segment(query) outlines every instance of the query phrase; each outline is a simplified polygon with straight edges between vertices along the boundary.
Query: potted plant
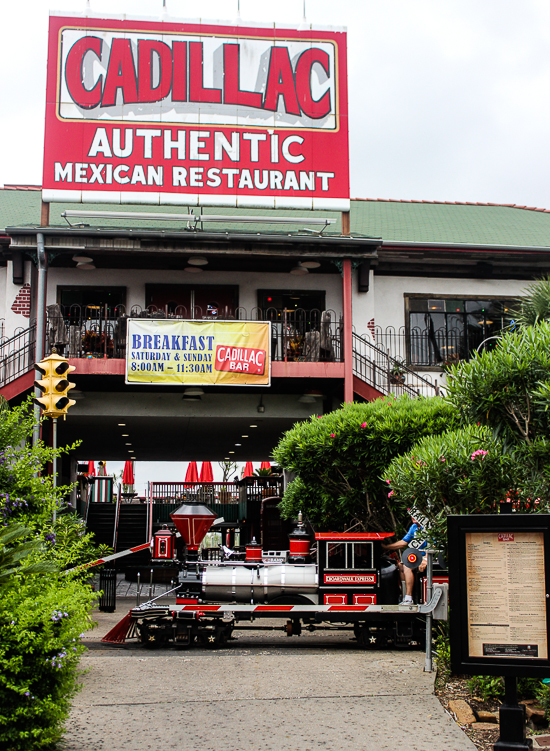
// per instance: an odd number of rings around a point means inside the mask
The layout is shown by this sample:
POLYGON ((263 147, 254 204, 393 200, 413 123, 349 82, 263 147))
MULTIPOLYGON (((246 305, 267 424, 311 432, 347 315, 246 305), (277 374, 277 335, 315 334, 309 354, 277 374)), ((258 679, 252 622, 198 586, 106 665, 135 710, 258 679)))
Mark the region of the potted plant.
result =
POLYGON ((398 360, 395 360, 389 371, 389 377, 390 383, 395 384, 405 384, 405 374, 402 363, 398 360))

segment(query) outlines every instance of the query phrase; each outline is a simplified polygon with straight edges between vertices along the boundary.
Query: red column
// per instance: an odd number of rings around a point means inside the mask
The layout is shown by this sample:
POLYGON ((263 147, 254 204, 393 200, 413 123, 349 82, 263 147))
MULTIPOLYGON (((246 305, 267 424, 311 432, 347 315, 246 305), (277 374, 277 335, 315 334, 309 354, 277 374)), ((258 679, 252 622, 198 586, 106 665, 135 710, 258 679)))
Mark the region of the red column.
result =
POLYGON ((343 315, 344 373, 344 401, 347 403, 353 401, 353 361, 352 350, 353 346, 352 331, 352 280, 351 259, 343 259, 343 315))

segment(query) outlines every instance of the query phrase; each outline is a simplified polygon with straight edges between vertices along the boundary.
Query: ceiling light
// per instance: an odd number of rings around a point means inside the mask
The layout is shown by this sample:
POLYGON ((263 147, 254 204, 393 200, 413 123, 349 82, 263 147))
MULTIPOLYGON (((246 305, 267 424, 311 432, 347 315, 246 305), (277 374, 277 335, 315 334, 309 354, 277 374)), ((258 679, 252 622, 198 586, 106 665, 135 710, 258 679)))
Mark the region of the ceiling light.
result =
POLYGON ((92 263, 93 261, 94 260, 90 257, 83 255, 74 255, 72 258, 73 261, 77 263, 92 263))
POLYGON ((244 438, 248 438, 250 436, 246 435, 243 435, 240 437, 244 438))
POLYGON ((191 387, 189 387, 185 388, 184 392, 184 396, 200 396, 204 395, 204 391, 201 387, 195 386, 191 387))
POLYGON ((234 452, 236 451, 230 451, 227 453, 232 454, 236 453, 234 452))
POLYGON ((125 445, 129 446, 133 445, 129 442, 125 443, 125 445))
POLYGON ((194 266, 188 266, 184 268, 184 271, 190 273, 200 273, 204 270, 202 268, 194 266))
POLYGON ((92 270, 96 269, 95 265, 92 263, 77 263, 76 267, 77 269, 86 270, 92 270))
POLYGON ((188 259, 188 263, 193 266, 204 266, 208 264, 208 260, 206 259, 207 258, 194 256, 188 259))
POLYGON ((304 268, 311 269, 320 267, 320 263, 316 261, 302 261, 301 264, 304 268))
POLYGON ((323 393, 318 390, 313 390, 309 389, 311 390, 306 391, 303 395, 299 397, 298 401, 302 403, 314 403, 318 399, 323 399, 324 397, 323 393))
POLYGON ((251 425, 248 427, 252 428, 256 428, 259 426, 255 425, 251 425))
POLYGON ((122 437, 129 437, 129 434, 122 434, 122 437))
POLYGON ((235 443, 235 446, 239 447, 243 444, 240 443, 235 443))
POLYGON ((118 426, 122 426, 124 427, 127 425, 123 423, 119 423, 118 426))
POLYGON ((308 269, 304 267, 301 263, 302 262, 298 262, 298 264, 290 270, 290 274, 295 275, 305 275, 309 273, 308 269))

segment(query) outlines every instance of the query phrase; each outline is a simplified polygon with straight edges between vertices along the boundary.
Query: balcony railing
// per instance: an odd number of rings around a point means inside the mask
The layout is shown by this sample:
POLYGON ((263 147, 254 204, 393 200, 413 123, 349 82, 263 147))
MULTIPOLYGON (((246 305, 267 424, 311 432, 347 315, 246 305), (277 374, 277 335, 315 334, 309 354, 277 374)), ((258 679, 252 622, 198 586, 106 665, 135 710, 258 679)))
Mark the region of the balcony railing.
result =
POLYGON ((283 487, 283 477, 278 475, 260 477, 256 476, 249 477, 237 482, 199 482, 195 483, 185 482, 151 482, 149 486, 149 497, 153 503, 180 504, 194 502, 206 504, 236 504, 248 501, 260 501, 264 498, 282 495, 283 487))
POLYGON ((4 338, 0 339, 0 387, 5 386, 30 370, 34 363, 36 335, 36 323, 32 322, 28 329, 18 329, 12 338, 4 338))
POLYGON ((182 305, 171 311, 153 306, 146 308, 134 306, 128 311, 121 305, 114 307, 103 305, 65 307, 57 305, 48 307, 46 330, 46 355, 55 347, 59 353, 72 358, 124 358, 126 351, 127 324, 129 319, 138 318, 157 319, 232 320, 271 321, 271 356, 273 361, 342 362, 342 319, 333 310, 267 309, 254 308, 248 312, 245 308, 218 310, 215 316, 209 315, 197 305, 190 312, 182 305))
POLYGON ((432 382, 429 378, 421 376, 415 371, 407 367, 402 361, 392 357, 382 349, 371 343, 370 338, 362 337, 353 333, 353 371, 356 376, 383 394, 388 394, 392 393, 398 396, 407 393, 410 397, 439 395, 440 391, 437 382, 432 382))
MULTIPOLYGON (((489 335, 487 332, 458 328, 422 329, 418 327, 414 327, 407 333, 405 326, 396 329, 390 326, 385 329, 375 326, 374 333, 375 345, 393 358, 402 362, 409 367, 417 368, 439 366, 454 364, 462 360, 468 360, 489 335)), ((494 345, 496 340, 488 341, 484 346, 490 348, 494 345)), ((362 337, 372 341, 371 334, 366 334, 362 337)))

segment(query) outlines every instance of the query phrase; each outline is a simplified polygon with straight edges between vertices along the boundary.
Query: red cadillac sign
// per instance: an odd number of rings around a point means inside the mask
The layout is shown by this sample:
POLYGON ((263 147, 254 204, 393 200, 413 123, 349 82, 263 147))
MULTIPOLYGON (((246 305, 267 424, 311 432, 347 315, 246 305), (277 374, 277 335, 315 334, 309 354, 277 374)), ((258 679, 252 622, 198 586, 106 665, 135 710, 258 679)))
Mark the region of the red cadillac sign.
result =
POLYGON ((349 210, 349 189, 346 36, 344 31, 282 29, 274 27, 238 27, 169 22, 50 16, 43 201, 52 201, 265 207, 349 210))

